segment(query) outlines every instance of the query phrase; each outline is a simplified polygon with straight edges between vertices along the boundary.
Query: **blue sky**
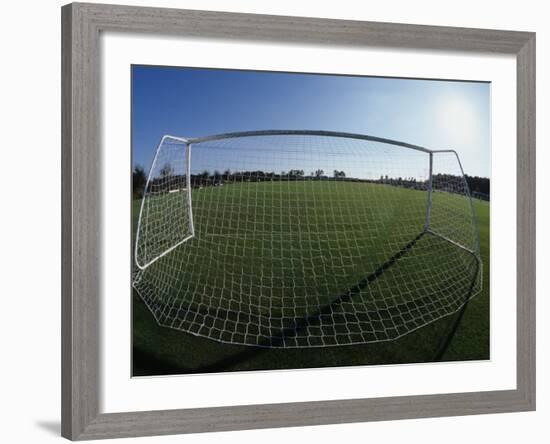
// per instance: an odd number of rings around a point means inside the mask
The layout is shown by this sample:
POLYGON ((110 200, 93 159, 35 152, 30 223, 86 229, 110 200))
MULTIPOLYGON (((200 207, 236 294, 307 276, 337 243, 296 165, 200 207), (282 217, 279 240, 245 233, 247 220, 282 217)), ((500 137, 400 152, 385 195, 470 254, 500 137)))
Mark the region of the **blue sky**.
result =
POLYGON ((453 149, 457 151, 467 174, 490 177, 490 83, 323 75, 147 66, 132 66, 132 120, 133 164, 143 166, 148 172, 157 143, 164 134, 186 137, 195 137, 228 132, 270 129, 304 129, 337 131, 366 134, 408 142, 432 149, 453 149))

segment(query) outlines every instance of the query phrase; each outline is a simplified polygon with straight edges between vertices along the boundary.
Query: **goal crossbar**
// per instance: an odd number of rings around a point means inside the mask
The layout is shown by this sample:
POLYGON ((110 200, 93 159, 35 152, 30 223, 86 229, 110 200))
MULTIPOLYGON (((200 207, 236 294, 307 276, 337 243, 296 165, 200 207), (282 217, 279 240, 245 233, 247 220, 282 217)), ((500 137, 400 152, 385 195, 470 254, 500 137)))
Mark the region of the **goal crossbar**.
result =
POLYGON ((290 130, 283 129, 279 130, 262 130, 224 133, 208 136, 182 139, 189 143, 200 143, 226 139, 263 136, 322 136, 361 140, 381 143, 408 148, 426 153, 439 152, 454 152, 454 150, 432 150, 422 146, 396 140, 369 135, 355 133, 319 130, 290 130))

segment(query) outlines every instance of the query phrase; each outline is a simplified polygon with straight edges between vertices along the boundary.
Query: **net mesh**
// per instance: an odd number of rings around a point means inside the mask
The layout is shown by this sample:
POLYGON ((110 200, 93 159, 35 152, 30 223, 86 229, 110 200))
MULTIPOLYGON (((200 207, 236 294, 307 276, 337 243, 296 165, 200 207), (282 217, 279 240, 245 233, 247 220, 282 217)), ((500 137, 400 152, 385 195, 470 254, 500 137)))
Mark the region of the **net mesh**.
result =
POLYGON ((192 143, 190 149, 184 142, 166 138, 158 148, 143 199, 136 237, 136 268, 132 284, 160 324, 223 342, 268 347, 308 347, 351 344, 392 340, 456 311, 481 289, 481 268, 475 218, 467 186, 456 154, 434 152, 430 187, 430 153, 390 144, 353 138, 306 134, 279 134, 228 138, 192 143))
POLYGON ((170 137, 164 137, 159 146, 150 172, 140 210, 135 247, 135 262, 138 267, 143 269, 191 237, 193 233, 190 184, 188 180, 188 146, 181 140, 170 137))

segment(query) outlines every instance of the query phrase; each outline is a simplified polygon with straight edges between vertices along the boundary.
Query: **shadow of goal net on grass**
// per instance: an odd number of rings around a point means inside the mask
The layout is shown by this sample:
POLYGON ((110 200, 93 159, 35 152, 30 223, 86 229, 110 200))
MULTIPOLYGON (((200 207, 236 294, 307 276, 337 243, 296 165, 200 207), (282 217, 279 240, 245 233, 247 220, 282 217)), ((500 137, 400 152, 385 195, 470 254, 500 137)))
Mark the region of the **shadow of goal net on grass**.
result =
POLYGON ((265 347, 311 347, 345 345, 393 340, 455 312, 481 290, 482 274, 477 225, 469 191, 457 154, 450 150, 434 151, 408 144, 369 136, 315 131, 264 131, 188 139, 165 136, 157 148, 141 204, 135 238, 133 286, 159 324, 222 342, 265 347))

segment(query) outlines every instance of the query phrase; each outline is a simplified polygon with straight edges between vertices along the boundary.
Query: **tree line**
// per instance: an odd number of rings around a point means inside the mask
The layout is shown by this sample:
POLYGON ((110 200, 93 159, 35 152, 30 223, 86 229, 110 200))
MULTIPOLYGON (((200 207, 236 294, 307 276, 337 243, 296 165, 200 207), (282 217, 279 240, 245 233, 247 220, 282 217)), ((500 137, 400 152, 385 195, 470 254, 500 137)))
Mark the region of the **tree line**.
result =
POLYGON ((490 192, 490 179, 485 177, 473 176, 465 175, 470 191, 474 195, 476 194, 480 196, 486 196, 486 200, 489 200, 490 192))
MULTIPOLYGON (((332 177, 328 176, 323 169, 319 169, 312 171, 307 176, 304 170, 300 169, 293 169, 279 173, 273 172, 266 172, 261 170, 247 171, 239 171, 233 172, 228 169, 223 172, 216 170, 212 172, 205 170, 200 173, 191 175, 190 182, 192 187, 202 187, 223 185, 224 183, 247 182, 278 181, 292 179, 311 179, 315 180, 328 179, 344 179, 346 175, 345 171, 335 169, 332 173, 332 177)), ((185 176, 181 174, 176 174, 170 166, 166 165, 159 170, 159 176, 152 179, 152 186, 161 186, 166 190, 173 189, 186 182, 185 176)), ((144 168, 138 165, 134 168, 133 172, 132 189, 134 198, 138 198, 142 197, 146 185, 147 179, 144 168)))
MULTIPOLYGON (((259 170, 247 171, 232 171, 228 169, 222 172, 215 170, 211 172, 206 170, 190 176, 190 183, 192 188, 198 188, 210 186, 221 186, 228 183, 298 180, 333 180, 382 184, 420 190, 426 190, 428 186, 428 180, 418 180, 413 177, 393 177, 386 175, 382 175, 377 179, 370 179, 350 177, 342 170, 334 169, 330 175, 322 169, 317 169, 307 173, 302 169, 292 169, 278 173, 259 170)), ((171 166, 167 165, 159 169, 159 175, 152 180, 151 186, 164 191, 179 189, 187 183, 185 175, 175 173, 171 166)), ((462 194, 464 190, 462 177, 448 174, 434 174, 432 178, 432 187, 436 190, 462 194)), ((484 196, 487 201, 490 190, 490 178, 464 175, 471 194, 477 197, 484 196)), ((134 198, 139 198, 143 196, 147 178, 143 167, 137 165, 133 171, 132 189, 134 198)))

